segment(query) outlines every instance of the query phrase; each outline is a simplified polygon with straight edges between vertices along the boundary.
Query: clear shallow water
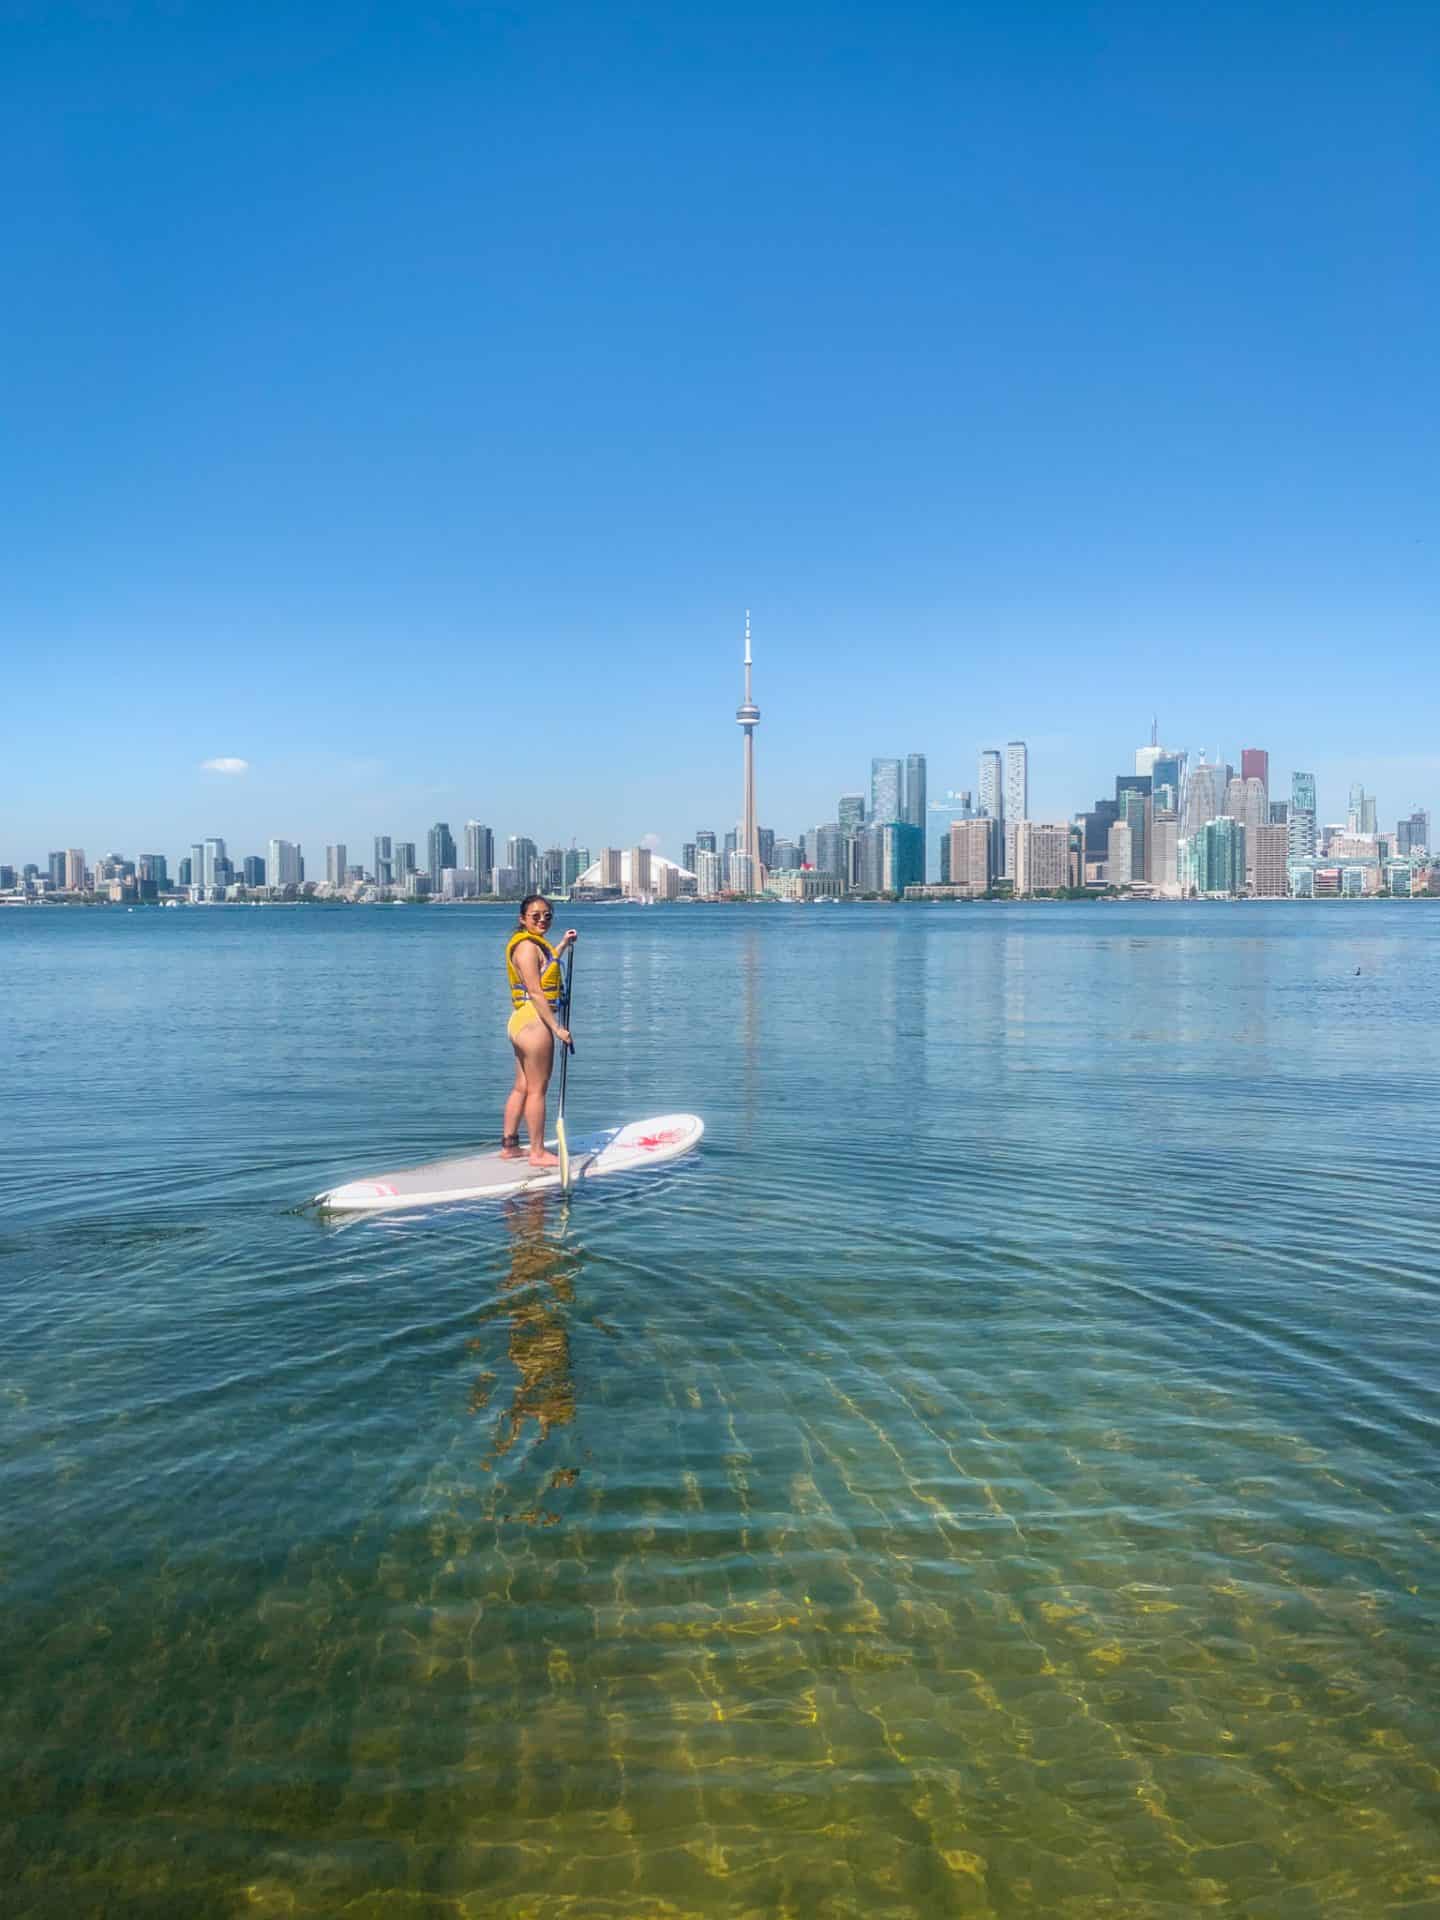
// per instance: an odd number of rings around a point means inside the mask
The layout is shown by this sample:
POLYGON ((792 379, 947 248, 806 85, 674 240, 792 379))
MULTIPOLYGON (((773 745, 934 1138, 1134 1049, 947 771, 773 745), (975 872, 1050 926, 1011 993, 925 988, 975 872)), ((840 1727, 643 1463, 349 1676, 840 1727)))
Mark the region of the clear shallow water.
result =
POLYGON ((331 1181, 494 1138, 507 1070, 497 956, 507 917, 478 910, 0 914, 0 1312, 0 1547, 0 1884, 15 1915, 763 1916, 1440 1913, 1434 1174, 1440 1137, 1440 913, 1362 906, 581 911, 571 1109, 577 1127, 693 1107, 710 1129, 695 1161, 577 1196, 329 1227, 288 1210, 331 1181))

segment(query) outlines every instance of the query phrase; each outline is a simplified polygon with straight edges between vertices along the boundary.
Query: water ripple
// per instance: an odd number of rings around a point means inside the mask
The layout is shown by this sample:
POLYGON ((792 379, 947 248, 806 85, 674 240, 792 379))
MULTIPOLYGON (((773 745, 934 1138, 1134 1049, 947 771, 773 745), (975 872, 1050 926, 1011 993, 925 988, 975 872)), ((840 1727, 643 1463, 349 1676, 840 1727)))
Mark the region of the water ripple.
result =
POLYGON ((580 1194, 336 1224, 291 1211, 329 1181, 491 1138, 506 1064, 492 986, 499 917, 476 914, 7 915, 0 929, 14 1096, 0 1120, 4 1627, 0 1634, 0 1871, 17 1914, 678 1916, 1364 1914, 1428 1912, 1440 1885, 1440 1769, 1434 1753, 1436 1274, 1423 1181, 1436 1156, 1440 1063, 1411 1014, 1440 976, 1428 913, 1157 909, 916 912, 598 914, 585 927, 587 1034, 571 1090, 576 1125, 694 1105, 709 1127, 696 1160, 580 1194))

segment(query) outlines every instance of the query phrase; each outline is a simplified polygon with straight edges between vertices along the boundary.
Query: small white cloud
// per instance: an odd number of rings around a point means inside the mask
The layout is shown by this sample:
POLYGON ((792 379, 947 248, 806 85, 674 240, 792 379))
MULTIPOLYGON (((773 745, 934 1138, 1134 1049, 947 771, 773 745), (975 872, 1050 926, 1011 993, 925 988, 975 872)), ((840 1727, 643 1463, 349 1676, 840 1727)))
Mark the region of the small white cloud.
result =
POLYGON ((662 843, 660 834, 652 832, 643 835, 639 844, 643 847, 655 852, 659 850, 662 843))
POLYGON ((250 763, 242 758, 227 756, 220 756, 204 760, 200 765, 203 770, 225 775, 241 775, 248 771, 250 763))

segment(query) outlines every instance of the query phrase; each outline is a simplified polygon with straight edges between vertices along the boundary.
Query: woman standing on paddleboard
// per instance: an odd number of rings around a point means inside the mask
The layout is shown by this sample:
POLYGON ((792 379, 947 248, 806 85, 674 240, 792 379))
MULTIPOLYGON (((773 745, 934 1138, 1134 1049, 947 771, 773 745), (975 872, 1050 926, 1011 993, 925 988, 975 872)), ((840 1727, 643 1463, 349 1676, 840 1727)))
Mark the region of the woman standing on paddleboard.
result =
POLYGON ((556 1018, 562 992, 561 955, 579 938, 575 929, 567 930, 557 945, 552 946, 546 934, 554 916, 545 896, 531 893, 521 902, 518 926, 506 945, 505 966, 513 1007, 507 1030, 516 1058, 516 1078, 505 1105, 502 1127, 501 1158, 520 1159, 519 1126, 523 1116, 529 1137, 529 1164, 539 1167, 556 1167, 560 1161, 545 1148, 545 1107, 556 1042, 568 1046, 571 1034, 556 1018))

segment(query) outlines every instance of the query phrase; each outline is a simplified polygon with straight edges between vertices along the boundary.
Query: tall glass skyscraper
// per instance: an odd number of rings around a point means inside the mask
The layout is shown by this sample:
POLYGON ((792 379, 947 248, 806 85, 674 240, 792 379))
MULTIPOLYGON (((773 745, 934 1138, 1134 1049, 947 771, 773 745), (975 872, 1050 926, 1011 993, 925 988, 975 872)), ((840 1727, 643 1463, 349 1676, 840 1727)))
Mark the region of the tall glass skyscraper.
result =
POLYGON ((903 821, 871 822, 860 831, 860 891, 867 893, 902 893, 906 886, 924 881, 924 837, 920 830, 903 821))
POLYGON ((903 777, 902 762, 897 758, 878 758, 872 758, 871 779, 870 822, 878 825, 902 820, 904 809, 903 777))
POLYGON ((1416 852, 1428 852, 1430 847, 1430 818, 1428 810, 1417 807, 1410 816, 1398 822, 1396 832, 1396 852, 1400 855, 1409 855, 1416 852))
POLYGON ((852 835, 857 833, 865 822, 865 795, 857 793, 849 793, 840 795, 837 807, 837 823, 841 830, 852 835))
POLYGON ((1192 843, 1195 888, 1200 894, 1238 894, 1244 890, 1246 879, 1246 835, 1243 823, 1229 816, 1221 816, 1207 822, 1199 830, 1192 843))
POLYGON ((1156 809, 1166 808, 1179 813, 1183 807, 1185 770, 1188 756, 1185 751, 1156 745, 1136 751, 1136 774, 1150 774, 1152 798, 1156 809))
POLYGON ((927 802, 927 766, 925 754, 912 752, 906 758, 902 818, 907 824, 920 828, 923 834, 926 828, 927 802))
POLYGON ((1375 835, 1377 829, 1377 802, 1375 796, 1368 794, 1361 783, 1353 783, 1350 792, 1347 827, 1351 834, 1375 835))
POLYGON ((813 865, 818 872, 831 875, 843 881, 848 878, 847 833, 839 824, 831 823, 818 826, 814 832, 813 865))
POLYGON ((516 874, 516 881, 523 894, 536 889, 539 883, 539 851, 534 841, 526 836, 510 836, 507 842, 506 855, 506 865, 516 874))
MULTIPOLYGON (((1129 879, 1149 881, 1150 877, 1149 823, 1151 816, 1151 797, 1137 785, 1120 786, 1117 780, 1118 821, 1129 828, 1130 866, 1129 879)), ((1137 782, 1142 776, 1133 776, 1137 782)))
POLYGON ((998 749, 986 749, 981 752, 979 758, 976 808, 981 814, 993 820, 1003 820, 1004 810, 1001 767, 1001 755, 998 749))
POLYGON ((436 822, 429 831, 427 851, 428 855, 427 866, 433 890, 438 894, 441 887, 441 875, 446 868, 453 868, 458 865, 455 843, 447 822, 436 822))
POLYGON ((477 889, 482 893, 489 892, 494 864, 494 830, 475 820, 466 822, 463 838, 463 866, 475 873, 477 889))
POLYGON ((893 822, 883 829, 883 856, 882 883, 885 891, 901 894, 908 885, 924 883, 925 877, 925 847, 923 829, 909 822, 893 822))
POLYGON ((268 844, 266 863, 268 882, 272 887, 302 884, 304 877, 303 854, 299 845, 279 838, 272 838, 268 844))
POLYGON ((1291 780, 1291 795, 1287 825, 1288 841, 1288 856, 1291 861, 1307 860, 1315 855, 1317 847, 1317 810, 1316 781, 1313 772, 1294 771, 1291 780))

